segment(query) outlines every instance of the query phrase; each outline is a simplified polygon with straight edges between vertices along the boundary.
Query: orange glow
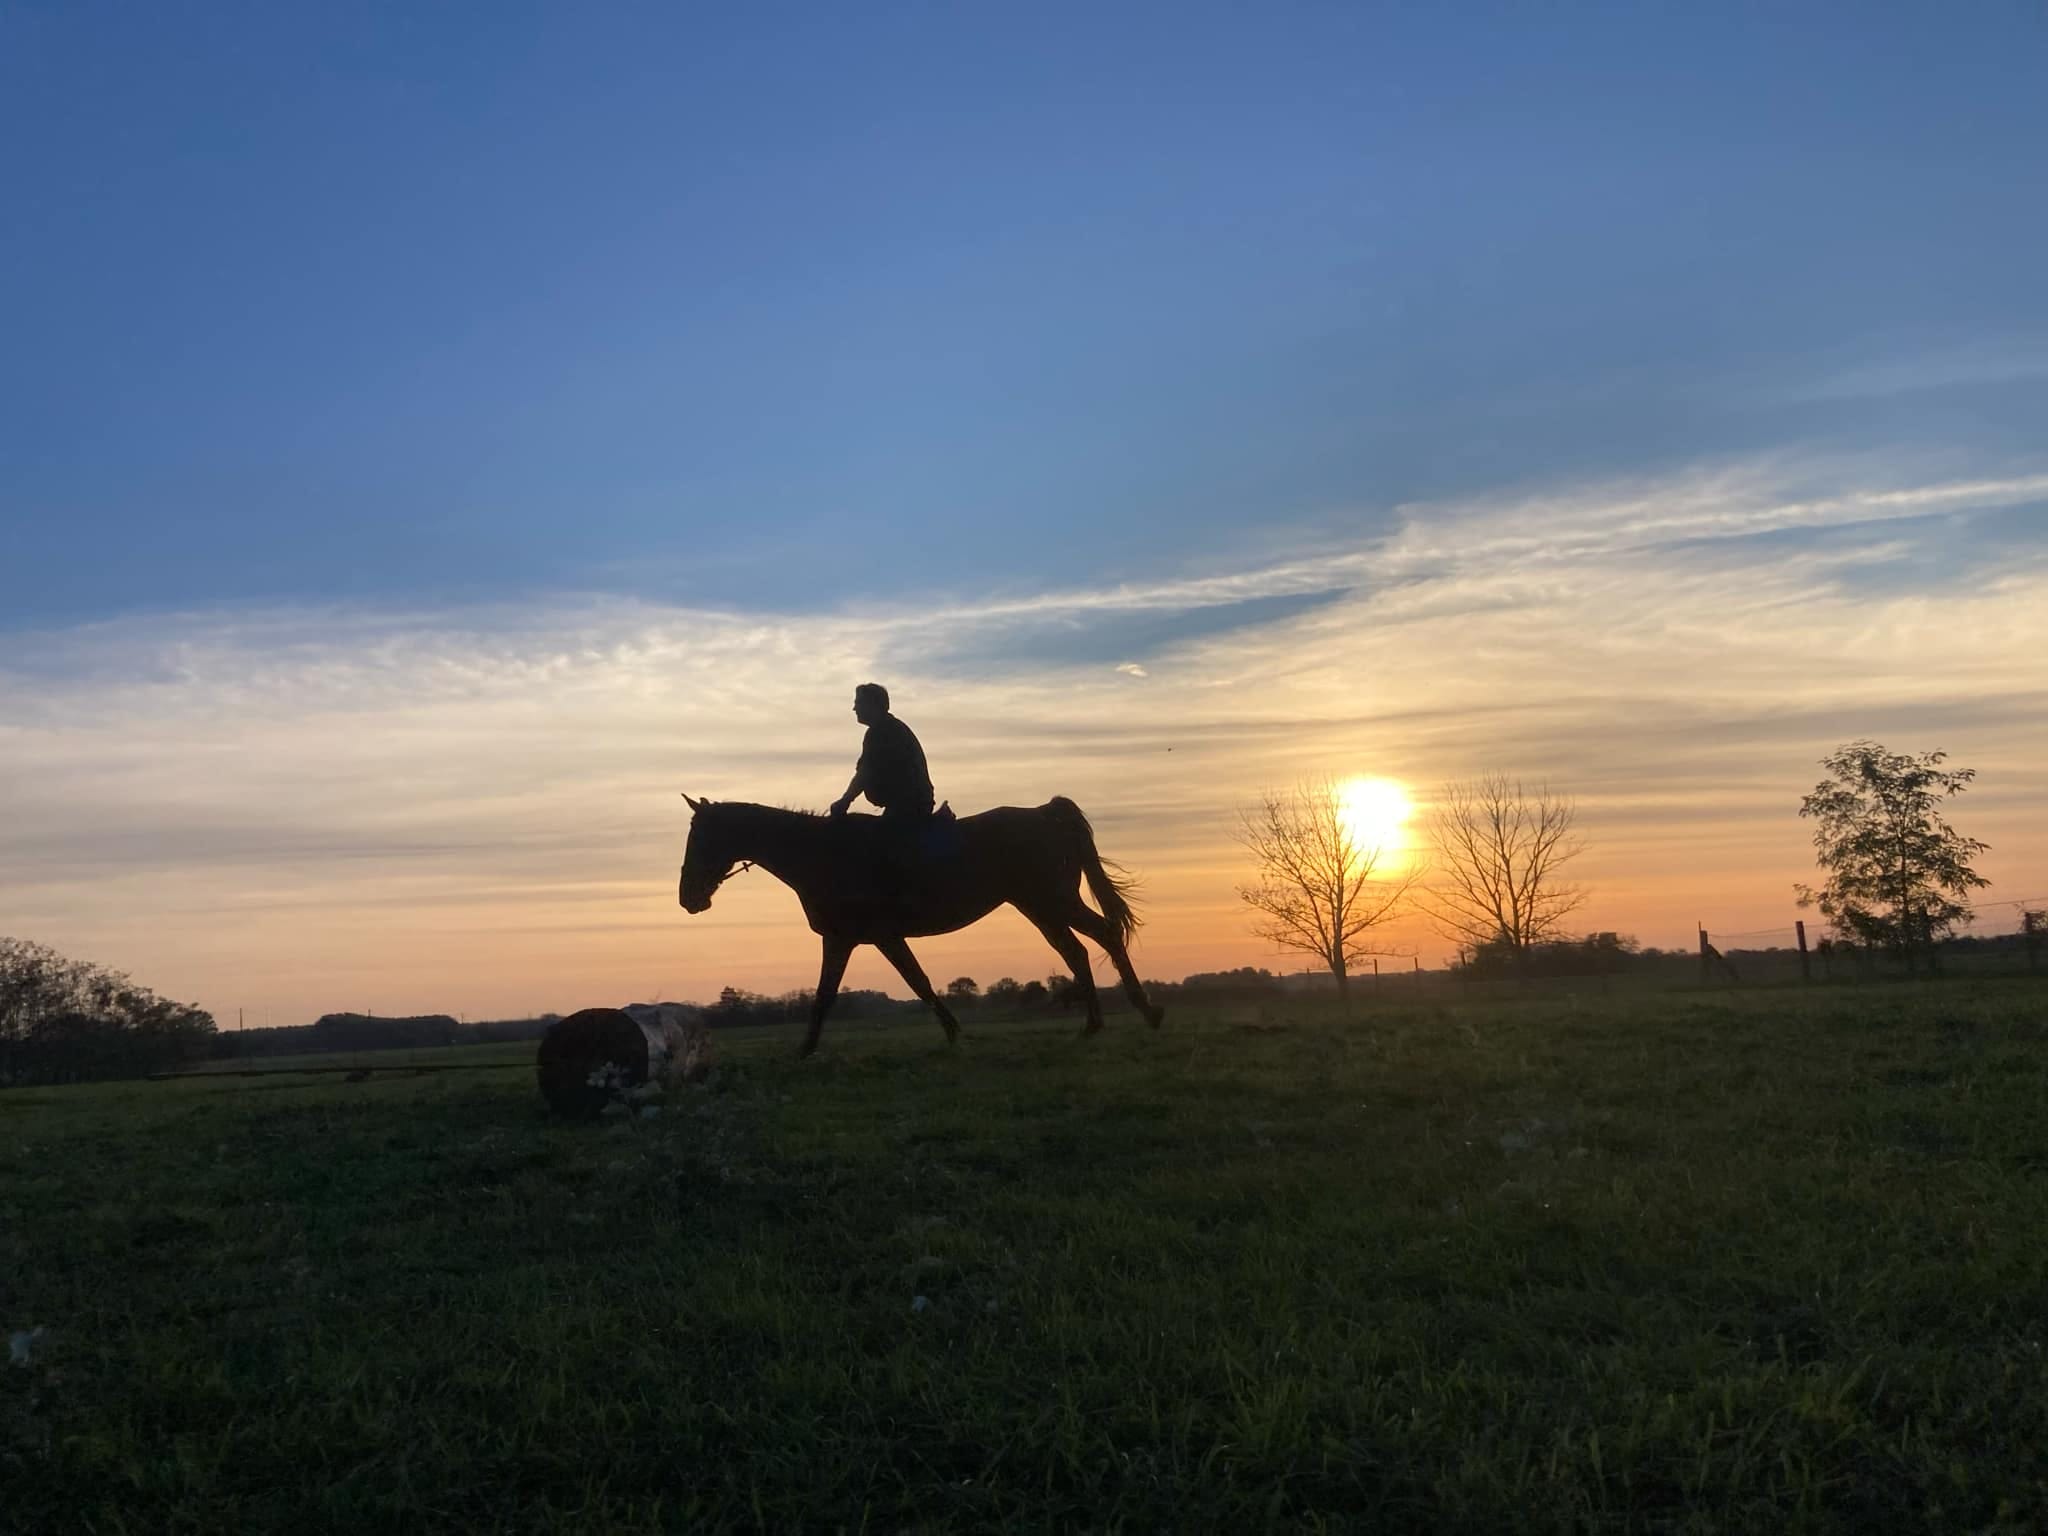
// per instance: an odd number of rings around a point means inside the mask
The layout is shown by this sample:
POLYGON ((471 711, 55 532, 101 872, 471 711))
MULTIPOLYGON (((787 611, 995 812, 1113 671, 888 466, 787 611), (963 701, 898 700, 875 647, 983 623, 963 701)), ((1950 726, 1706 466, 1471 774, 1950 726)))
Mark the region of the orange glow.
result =
MULTIPOLYGON (((1795 883, 1815 878, 1810 828, 1796 813, 1826 751, 1866 726, 1896 749, 1946 748, 1982 778, 1953 811, 1957 828, 1990 843, 1978 934, 2010 931, 2048 864, 2048 714, 2034 706, 2048 633, 2048 563, 2027 561, 1941 595, 1844 582, 1841 561, 1876 559, 1929 511, 2038 501, 2048 480, 1874 486, 1818 501, 1755 473, 1410 511, 1396 532, 1330 551, 1317 581, 1369 570, 1401 577, 1299 615, 1182 639, 1120 669, 1071 665, 1066 637, 1140 613, 1190 611, 1223 595, 1296 591, 1301 568, 1250 566, 1221 590, 1207 577, 961 605, 776 615, 541 603, 514 625, 456 610, 393 623, 350 614, 200 614, 51 641, 46 664, 0 665, 0 933, 35 939, 211 1010, 223 1024, 304 1024, 330 1010, 506 1017, 660 998, 710 1000, 726 985, 773 993, 815 984, 820 948, 794 895, 764 870, 734 878, 701 917, 675 904, 691 794, 821 808, 844 784, 861 742, 845 704, 851 682, 883 677, 927 748, 939 793, 961 812, 1071 797, 1092 821, 1100 850, 1141 880, 1141 976, 1296 964, 1253 935, 1236 888, 1254 873, 1231 834, 1234 807, 1334 768, 1347 827, 1398 876, 1424 862, 1422 817, 1434 787, 1499 769, 1573 796, 1588 850, 1569 872, 1590 894, 1571 926, 1690 949, 1697 932, 1793 934, 1795 883), (1754 554, 1728 530, 1819 529, 1854 518, 1893 531, 1796 560, 1754 554), (898 658, 1002 656, 1001 665, 921 670, 898 658), (1536 527, 1563 555, 1533 571, 1526 555, 1536 527), (1058 643, 1039 656, 1017 638, 1033 624, 1058 643)), ((914 949, 933 979, 1045 978, 1062 967, 1035 928, 1010 910, 914 949)), ((1451 948, 1417 904, 1384 934, 1434 966, 1451 948)), ((905 992, 889 963, 864 947, 846 984, 905 992)))
POLYGON ((1362 852, 1379 850, 1382 868, 1403 863, 1408 852, 1407 825, 1413 814, 1413 802, 1404 786, 1398 780, 1376 777, 1354 777, 1339 785, 1339 814, 1347 831, 1362 852))

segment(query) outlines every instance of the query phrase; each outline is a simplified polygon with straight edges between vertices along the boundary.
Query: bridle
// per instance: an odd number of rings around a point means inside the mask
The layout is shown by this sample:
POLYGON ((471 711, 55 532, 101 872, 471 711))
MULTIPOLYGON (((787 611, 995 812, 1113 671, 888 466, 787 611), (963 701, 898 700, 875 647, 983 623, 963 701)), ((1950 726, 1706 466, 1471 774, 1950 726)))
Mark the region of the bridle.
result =
POLYGON ((756 867, 753 861, 747 860, 736 863, 706 885, 701 892, 702 906, 691 906, 689 900, 689 888, 687 882, 687 866, 685 870, 685 881, 681 893, 686 910, 700 911, 709 906, 719 889, 735 875, 756 867))
POLYGON ((714 881, 706 892, 707 899, 729 879, 740 873, 749 871, 756 867, 755 862, 751 860, 744 860, 736 863, 714 881))
MULTIPOLYGON (((705 892, 706 903, 727 880, 740 873, 752 870, 756 865, 754 860, 740 860, 735 863, 709 885, 705 892)), ((682 796, 690 805, 693 813, 702 810, 710 801, 698 802, 686 793, 682 796)))

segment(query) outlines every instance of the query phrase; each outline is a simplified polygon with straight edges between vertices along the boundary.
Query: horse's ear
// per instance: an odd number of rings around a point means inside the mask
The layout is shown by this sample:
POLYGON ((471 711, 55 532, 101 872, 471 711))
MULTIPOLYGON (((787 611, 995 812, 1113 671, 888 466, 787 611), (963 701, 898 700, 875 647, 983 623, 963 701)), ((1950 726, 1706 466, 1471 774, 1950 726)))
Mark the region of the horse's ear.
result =
POLYGON ((702 809, 704 802, 694 799, 684 792, 683 797, 693 813, 702 809))

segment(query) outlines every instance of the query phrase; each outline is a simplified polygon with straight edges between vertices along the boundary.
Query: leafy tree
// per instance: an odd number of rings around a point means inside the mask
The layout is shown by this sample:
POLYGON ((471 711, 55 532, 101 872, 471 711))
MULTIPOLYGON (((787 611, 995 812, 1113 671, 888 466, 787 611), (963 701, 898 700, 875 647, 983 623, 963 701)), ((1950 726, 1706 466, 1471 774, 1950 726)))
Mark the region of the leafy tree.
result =
POLYGON ((978 984, 972 977, 960 976, 947 983, 946 996, 953 1002, 965 1005, 974 1002, 980 995, 980 989, 978 984))
POLYGON ((750 1011, 767 1000, 760 995, 729 985, 722 987, 718 999, 706 1010, 714 1022, 721 1025, 742 1022, 750 1011))
POLYGON ((216 1025, 210 1015, 197 1008, 162 998, 119 972, 65 957, 42 943, 0 937, 0 1084, 138 1075, 206 1054, 216 1025))
POLYGON ((1243 966, 1229 971, 1189 973, 1178 985, 1187 992, 1204 992, 1222 994, 1264 994, 1281 991, 1285 979, 1262 967, 1243 966))
POLYGON ((1022 984, 1018 996, 1019 1003, 1026 1008, 1034 1008, 1045 1003, 1048 997, 1048 989, 1044 983, 1035 979, 1022 984))
POLYGON ((1942 769, 1947 753, 1897 754, 1872 741, 1858 739, 1821 760, 1828 774, 1801 802, 1799 815, 1815 820, 1816 859, 1828 877, 1820 887, 1797 885, 1801 906, 1817 906, 1836 932, 1855 942, 1902 956, 1911 970, 1972 914, 1966 895, 1989 884, 1970 863, 1990 845, 1956 832, 1939 812, 1941 803, 1961 793, 1975 778, 1975 769, 1942 769))
POLYGON ((1348 997, 1349 968, 1377 951, 1370 942, 1373 931, 1394 917, 1417 877, 1414 869, 1392 879, 1378 878, 1385 850, 1361 843, 1346 818, 1337 785, 1326 779, 1305 782, 1289 792, 1268 791, 1257 806, 1240 811, 1239 842, 1254 859, 1257 882, 1237 887, 1240 899, 1258 915, 1253 932, 1282 948, 1313 955, 1333 973, 1341 997, 1348 997))
POLYGON ((1435 870, 1424 904, 1438 930, 1474 955, 1490 950, 1521 967, 1536 947, 1560 938, 1563 920, 1586 900, 1586 891, 1563 880, 1562 867, 1583 852, 1584 843, 1576 834, 1576 803, 1543 784, 1532 790, 1503 774, 1491 774, 1475 780, 1446 785, 1430 824, 1435 870))
POLYGON ((1605 931, 1568 939, 1547 940, 1518 953, 1500 942, 1475 946, 1465 953, 1461 963, 1466 972, 1477 977, 1514 975, 1527 976, 1609 975, 1625 971, 1638 956, 1653 957, 1656 951, 1644 951, 1635 937, 1605 931))
POLYGON ((1003 977, 990 985, 983 994, 984 1001, 995 1008, 1008 1009, 1018 1006, 1023 989, 1014 977, 1003 977))

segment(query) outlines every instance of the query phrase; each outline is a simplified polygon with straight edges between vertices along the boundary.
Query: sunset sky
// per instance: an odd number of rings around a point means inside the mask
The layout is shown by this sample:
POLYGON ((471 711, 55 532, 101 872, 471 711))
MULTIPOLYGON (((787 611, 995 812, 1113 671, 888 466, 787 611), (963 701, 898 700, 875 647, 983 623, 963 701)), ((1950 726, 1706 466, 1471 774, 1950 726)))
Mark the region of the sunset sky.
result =
MULTIPOLYGON (((859 746, 853 685, 886 682, 956 810, 1071 795, 1143 886, 1142 973, 1300 964, 1248 936, 1235 808, 1306 774, 1399 780, 1423 810, 1444 781, 1498 768, 1576 795, 1585 836, 1583 925, 1659 943, 1790 927, 1812 856, 1796 807, 1832 746, 1863 735, 1980 770, 1954 820, 1991 844, 1983 931, 2010 930, 2019 898, 2048 898, 2048 22, 2038 8, 1246 7, 114 7, 0 9, 0 926, 248 1023, 302 1023, 331 1009, 494 1015, 810 984, 818 953, 789 892, 755 872, 690 919, 674 901, 690 793, 822 807, 843 789, 859 746)), ((1018 918, 918 946, 934 977, 1047 976, 1057 960, 1018 918)), ((1413 923, 1391 937, 1434 964, 1448 946, 1413 923)), ((866 951, 848 983, 904 988, 866 951)))

